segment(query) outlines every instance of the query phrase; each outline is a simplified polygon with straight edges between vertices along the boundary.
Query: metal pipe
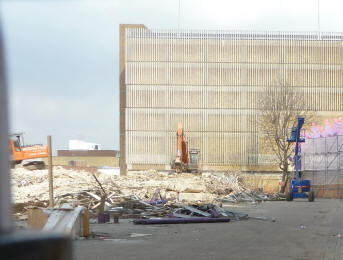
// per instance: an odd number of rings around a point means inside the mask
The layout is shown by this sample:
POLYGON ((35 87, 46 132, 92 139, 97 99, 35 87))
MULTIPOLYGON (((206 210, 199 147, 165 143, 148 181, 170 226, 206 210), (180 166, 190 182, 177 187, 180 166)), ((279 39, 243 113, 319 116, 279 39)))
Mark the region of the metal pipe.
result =
POLYGON ((228 222, 231 220, 228 218, 218 218, 198 217, 194 217, 192 218, 162 218, 142 219, 138 219, 134 220, 134 224, 140 224, 144 225, 153 224, 178 224, 197 223, 217 223, 228 222))

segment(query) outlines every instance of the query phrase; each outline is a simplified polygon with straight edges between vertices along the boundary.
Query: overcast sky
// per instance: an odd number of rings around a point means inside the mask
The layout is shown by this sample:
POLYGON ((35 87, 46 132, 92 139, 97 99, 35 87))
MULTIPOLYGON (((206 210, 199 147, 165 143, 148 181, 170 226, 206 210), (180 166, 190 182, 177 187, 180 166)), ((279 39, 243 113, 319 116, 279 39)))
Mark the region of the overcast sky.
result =
MULTIPOLYGON (((10 117, 11 131, 24 131, 26 143, 46 143, 46 136, 52 134, 54 149, 68 149, 68 139, 78 139, 101 144, 102 149, 119 149, 119 24, 143 24, 151 28, 178 28, 178 0, 125 0, 63 1, 59 0, 33 1, 2 1, 0 6, 6 52, 9 89, 10 117)), ((231 29, 293 31, 314 31, 318 30, 317 9, 317 0, 241 0, 237 1, 223 0, 181 0, 180 28, 189 29, 231 29)), ((320 0, 320 27, 322 31, 343 31, 343 0, 320 0)))

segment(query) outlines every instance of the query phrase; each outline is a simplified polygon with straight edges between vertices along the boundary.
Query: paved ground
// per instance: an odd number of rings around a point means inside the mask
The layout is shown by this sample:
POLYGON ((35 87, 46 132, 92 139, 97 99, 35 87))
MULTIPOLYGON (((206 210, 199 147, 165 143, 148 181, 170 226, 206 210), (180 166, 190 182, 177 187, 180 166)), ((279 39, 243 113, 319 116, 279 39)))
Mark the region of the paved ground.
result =
POLYGON ((92 231, 100 235, 100 239, 74 241, 74 259, 157 259, 162 260, 195 259, 199 260, 204 259, 295 259, 299 260, 318 259, 343 259, 343 200, 327 200, 323 199, 310 203, 304 200, 298 200, 291 202, 267 202, 260 205, 230 208, 237 211, 245 212, 252 216, 271 216, 276 218, 276 222, 271 222, 256 220, 233 221, 229 223, 164 225, 137 226, 124 220, 119 224, 95 224, 91 226, 92 231))

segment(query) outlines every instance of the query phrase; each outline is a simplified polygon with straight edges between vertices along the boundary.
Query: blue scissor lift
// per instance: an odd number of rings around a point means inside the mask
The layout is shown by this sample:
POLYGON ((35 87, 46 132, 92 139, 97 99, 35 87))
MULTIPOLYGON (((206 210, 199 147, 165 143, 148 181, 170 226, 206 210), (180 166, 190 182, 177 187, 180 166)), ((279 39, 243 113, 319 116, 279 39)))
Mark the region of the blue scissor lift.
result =
POLYGON ((295 166, 296 174, 295 178, 291 180, 290 191, 287 193, 286 198, 287 201, 292 201, 294 197, 295 198, 307 198, 310 202, 314 201, 314 193, 311 189, 311 185, 310 180, 303 180, 300 178, 299 167, 299 143, 305 142, 305 138, 300 136, 300 132, 302 127, 304 123, 304 118, 299 116, 298 121, 298 125, 293 127, 292 126, 291 137, 286 139, 289 142, 295 142, 295 151, 294 162, 295 166))

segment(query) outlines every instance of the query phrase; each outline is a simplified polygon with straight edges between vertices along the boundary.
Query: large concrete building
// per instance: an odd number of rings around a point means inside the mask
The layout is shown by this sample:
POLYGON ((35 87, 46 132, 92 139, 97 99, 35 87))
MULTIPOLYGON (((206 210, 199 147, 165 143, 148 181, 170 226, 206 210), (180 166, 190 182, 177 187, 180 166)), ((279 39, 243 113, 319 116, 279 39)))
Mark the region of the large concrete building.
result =
POLYGON ((343 33, 294 33, 272 32, 196 31, 155 30, 147 28, 143 25, 120 25, 120 150, 121 154, 120 165, 123 172, 129 169, 157 167, 163 169, 169 165, 176 152, 176 131, 179 122, 183 124, 190 148, 198 148, 201 152, 202 169, 220 169, 238 166, 243 169, 254 169, 267 163, 271 155, 263 152, 259 146, 259 134, 257 125, 253 119, 257 116, 257 94, 263 87, 276 85, 281 81, 293 86, 297 87, 312 110, 317 111, 320 117, 334 117, 342 114, 343 102, 343 33))

